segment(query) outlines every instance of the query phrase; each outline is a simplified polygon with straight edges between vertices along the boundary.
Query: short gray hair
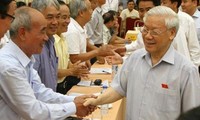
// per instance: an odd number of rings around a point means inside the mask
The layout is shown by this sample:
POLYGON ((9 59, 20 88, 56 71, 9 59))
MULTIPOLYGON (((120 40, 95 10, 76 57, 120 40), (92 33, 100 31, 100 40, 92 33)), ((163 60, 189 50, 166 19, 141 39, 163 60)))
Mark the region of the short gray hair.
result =
POLYGON ((29 14, 30 10, 30 8, 28 7, 22 7, 18 9, 16 9, 15 14, 15 18, 13 22, 11 23, 10 32, 10 37, 12 38, 16 37, 17 33, 18 35, 18 30, 20 27, 24 27, 25 29, 29 31, 30 29, 31 31, 31 23, 32 25, 31 20, 31 15, 29 14))
POLYGON ((175 28, 177 33, 179 26, 179 19, 177 13, 174 12, 171 8, 163 6, 158 6, 156 7, 155 7, 151 9, 145 14, 144 18, 144 22, 146 21, 147 17, 152 16, 156 16, 154 15, 164 17, 165 21, 165 24, 168 29, 173 28, 175 28))
POLYGON ((77 15, 78 17, 79 11, 83 11, 87 10, 86 0, 71 0, 69 4, 70 14, 70 16, 74 19, 76 19, 77 15))
POLYGON ((50 6, 54 6, 58 11, 60 8, 60 6, 57 0, 33 0, 31 4, 31 7, 36 9, 40 11, 41 12, 45 9, 50 6))

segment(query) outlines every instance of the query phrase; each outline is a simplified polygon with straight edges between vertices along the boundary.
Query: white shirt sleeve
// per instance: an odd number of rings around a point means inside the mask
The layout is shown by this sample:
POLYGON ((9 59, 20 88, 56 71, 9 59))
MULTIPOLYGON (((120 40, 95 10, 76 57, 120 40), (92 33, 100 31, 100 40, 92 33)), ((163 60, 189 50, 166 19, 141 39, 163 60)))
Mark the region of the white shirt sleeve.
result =
MULTIPOLYGON (((44 96, 43 98, 50 98, 50 102, 46 102, 49 100, 47 99, 43 100, 39 100, 35 97, 33 89, 37 89, 36 88, 38 87, 34 88, 36 84, 40 83, 35 80, 33 84, 29 84, 27 80, 27 78, 26 71, 20 68, 16 67, 8 68, 10 66, 6 66, 8 67, 2 71, 4 72, 1 72, 1 78, 0 82, 1 88, 1 96, 10 108, 20 116, 24 118, 24 119, 39 120, 45 120, 60 119, 64 119, 70 115, 75 114, 76 112, 76 107, 74 103, 72 102, 68 102, 67 104, 67 99, 65 104, 64 102, 65 100, 62 101, 57 98, 53 99, 54 95, 56 96, 54 97, 62 96, 60 95, 52 94, 54 93, 48 89, 46 89, 41 85, 38 90, 36 90, 36 95, 40 90, 44 96), (58 99, 58 104, 53 100, 58 99), (32 90, 31 86, 34 86, 32 90), (62 103, 63 101, 63 104, 59 104, 62 103)), ((38 98, 42 98, 42 97, 38 95, 37 94, 38 98)), ((71 100, 68 101, 72 101, 72 98, 71 100)))
POLYGON ((197 34, 194 21, 192 20, 193 21, 187 24, 189 24, 188 27, 188 33, 185 33, 188 35, 186 36, 188 41, 188 46, 191 58, 191 59, 196 66, 199 66, 200 64, 200 58, 199 60, 200 56, 200 46, 198 41, 197 34))
POLYGON ((136 50, 144 47, 144 45, 142 35, 140 31, 137 37, 137 40, 128 45, 124 46, 126 47, 126 52, 132 52, 136 50))
POLYGON ((73 102, 73 101, 75 97, 64 95, 63 95, 59 93, 54 92, 52 89, 48 88, 46 88, 44 84, 39 81, 40 79, 36 71, 34 71, 34 77, 32 83, 32 88, 34 91, 34 93, 37 99, 43 101, 41 102, 52 103, 62 103, 73 102))

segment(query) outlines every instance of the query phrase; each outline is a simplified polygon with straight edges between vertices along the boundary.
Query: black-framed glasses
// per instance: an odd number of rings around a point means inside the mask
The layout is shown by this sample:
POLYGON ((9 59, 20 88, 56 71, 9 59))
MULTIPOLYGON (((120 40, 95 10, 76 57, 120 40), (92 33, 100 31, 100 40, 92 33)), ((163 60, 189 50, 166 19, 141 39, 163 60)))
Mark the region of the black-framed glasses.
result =
POLYGON ((2 16, 11 18, 11 23, 15 18, 15 17, 11 15, 6 13, 0 13, 1 14, 2 14, 2 16))

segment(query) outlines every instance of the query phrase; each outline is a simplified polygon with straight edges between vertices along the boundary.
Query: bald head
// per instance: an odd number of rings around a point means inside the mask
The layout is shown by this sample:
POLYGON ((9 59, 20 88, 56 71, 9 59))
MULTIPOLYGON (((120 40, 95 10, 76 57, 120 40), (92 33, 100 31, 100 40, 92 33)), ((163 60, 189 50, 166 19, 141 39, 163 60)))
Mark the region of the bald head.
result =
POLYGON ((16 18, 15 19, 11 25, 10 33, 12 41, 16 43, 23 52, 29 57, 33 54, 37 54, 41 53, 43 47, 48 38, 46 34, 47 22, 42 13, 35 9, 28 7, 22 7, 18 9, 17 8, 15 15, 16 18))
POLYGON ((15 37, 17 35, 18 31, 18 30, 20 27, 24 27, 25 29, 30 30, 32 25, 33 20, 34 21, 41 20, 38 18, 42 18, 45 19, 41 12, 38 11, 38 10, 28 7, 22 7, 18 9, 15 12, 15 19, 12 23, 11 25, 10 32, 11 37, 15 37), (38 17, 35 17, 36 16, 38 17))

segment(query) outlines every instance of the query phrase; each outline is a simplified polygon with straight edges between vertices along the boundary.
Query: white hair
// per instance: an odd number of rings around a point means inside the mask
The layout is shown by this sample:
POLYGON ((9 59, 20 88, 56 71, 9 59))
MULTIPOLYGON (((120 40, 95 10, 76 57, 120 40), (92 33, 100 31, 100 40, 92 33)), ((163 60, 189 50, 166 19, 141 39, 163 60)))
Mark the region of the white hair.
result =
POLYGON ((148 17, 151 16, 159 16, 164 18, 166 27, 169 29, 171 28, 175 28, 176 30, 177 31, 178 31, 179 25, 179 19, 177 13, 174 12, 171 8, 163 6, 159 6, 155 7, 149 10, 145 15, 143 21, 144 19, 144 23, 148 17))

